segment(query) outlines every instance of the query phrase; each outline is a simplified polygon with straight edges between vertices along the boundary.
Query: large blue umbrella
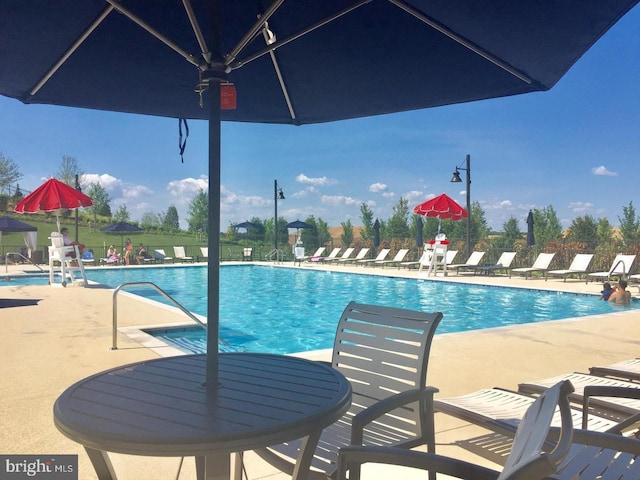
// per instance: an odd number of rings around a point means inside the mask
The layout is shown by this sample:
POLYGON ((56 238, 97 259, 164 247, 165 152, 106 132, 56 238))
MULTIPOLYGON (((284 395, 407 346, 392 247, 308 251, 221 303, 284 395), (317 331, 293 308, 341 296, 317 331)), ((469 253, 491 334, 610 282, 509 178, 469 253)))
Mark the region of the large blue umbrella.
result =
MULTIPOLYGON (((639 0, 569 0, 560 2, 504 1, 487 5, 476 0, 439 1, 427 0, 317 0, 266 3, 261 0, 185 0, 181 2, 158 2, 150 0, 57 0, 49 3, 36 0, 0 0, 0 93, 27 103, 51 104, 209 121, 209 251, 219 251, 220 213, 220 120, 305 124, 376 115, 550 89, 593 43, 639 0)), ((209 259, 207 386, 216 387, 219 314, 219 264, 214 254, 209 259)))

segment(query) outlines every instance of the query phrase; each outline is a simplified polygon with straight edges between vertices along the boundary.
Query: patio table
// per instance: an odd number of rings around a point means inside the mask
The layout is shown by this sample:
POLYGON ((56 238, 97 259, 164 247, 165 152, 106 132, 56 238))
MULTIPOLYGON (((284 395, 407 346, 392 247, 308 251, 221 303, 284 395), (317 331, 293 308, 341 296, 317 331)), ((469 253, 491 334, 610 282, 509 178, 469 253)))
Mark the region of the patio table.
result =
MULTIPOLYGON (((323 428, 337 420, 349 407, 351 400, 351 386, 344 376, 326 364, 284 355, 244 353, 225 353, 219 355, 219 387, 212 392, 203 387, 206 376, 206 355, 190 355, 150 360, 114 368, 79 381, 63 392, 53 405, 55 426, 66 436, 84 446, 100 480, 116 480, 116 474, 106 452, 151 456, 195 456, 199 479, 225 479, 230 477, 230 453, 245 451, 306 437, 312 453, 323 428)), ((300 468, 308 468, 309 455, 299 455, 300 468)))

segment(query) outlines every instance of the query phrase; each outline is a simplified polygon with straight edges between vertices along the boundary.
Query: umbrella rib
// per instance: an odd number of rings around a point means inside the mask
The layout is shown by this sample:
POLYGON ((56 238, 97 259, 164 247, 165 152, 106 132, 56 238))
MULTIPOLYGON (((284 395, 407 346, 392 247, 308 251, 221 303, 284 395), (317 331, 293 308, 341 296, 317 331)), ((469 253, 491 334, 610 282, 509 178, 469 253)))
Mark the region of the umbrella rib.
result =
POLYGON ((29 92, 29 96, 32 97, 37 94, 40 90, 68 59, 84 42, 112 11, 115 7, 110 4, 98 17, 81 35, 51 68, 45 74, 38 82, 33 89, 29 92))
MULTIPOLYGON (((281 70, 274 51, 272 49, 269 53, 276 74, 286 103, 291 117, 292 119, 296 119, 296 115, 290 98, 289 93, 283 78, 281 70)), ((263 36, 267 45, 269 45, 275 42, 275 36, 268 29, 266 21, 262 30, 263 36)))
POLYGON ((201 50, 202 55, 207 64, 211 64, 211 53, 206 43, 206 41, 189 0, 183 0, 183 4, 188 18, 191 24, 193 31, 201 50))
POLYGON ((458 35, 440 23, 421 12, 414 9, 401 0, 388 0, 388 1, 451 39, 489 61, 519 79, 528 84, 532 84, 533 80, 522 72, 483 49, 474 43, 458 35))
POLYGON ((180 47, 175 43, 163 35, 133 13, 125 8, 115 0, 105 0, 114 8, 119 12, 141 27, 184 58, 190 63, 203 71, 207 69, 207 65, 202 63, 197 60, 196 56, 189 53, 180 47))
POLYGON ((267 53, 274 51, 283 46, 343 16, 360 7, 365 4, 369 3, 373 0, 359 0, 352 5, 325 18, 303 29, 284 39, 267 46, 267 47, 244 59, 233 61, 230 54, 229 58, 227 70, 230 71, 237 69, 261 57, 267 53))

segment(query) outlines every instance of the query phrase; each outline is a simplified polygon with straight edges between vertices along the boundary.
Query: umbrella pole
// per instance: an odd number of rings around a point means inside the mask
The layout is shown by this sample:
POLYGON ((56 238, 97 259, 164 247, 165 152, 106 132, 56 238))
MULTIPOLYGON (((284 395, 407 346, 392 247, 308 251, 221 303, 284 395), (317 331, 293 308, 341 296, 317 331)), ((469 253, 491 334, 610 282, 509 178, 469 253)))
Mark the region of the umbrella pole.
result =
POLYGON ((208 245, 209 249, 208 266, 207 324, 207 356, 206 387, 211 392, 216 392, 218 384, 218 350, 219 328, 219 287, 220 221, 221 152, 220 103, 220 83, 212 80, 209 85, 210 108, 209 123, 209 184, 208 207, 209 212, 208 225, 208 245))

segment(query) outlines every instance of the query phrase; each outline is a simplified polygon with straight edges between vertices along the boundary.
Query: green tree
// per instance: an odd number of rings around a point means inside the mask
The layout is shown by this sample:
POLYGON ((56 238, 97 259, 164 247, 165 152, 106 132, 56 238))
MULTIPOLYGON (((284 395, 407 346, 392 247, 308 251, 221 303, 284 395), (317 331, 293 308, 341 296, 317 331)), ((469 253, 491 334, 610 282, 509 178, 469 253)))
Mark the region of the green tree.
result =
POLYGON ((54 176, 59 180, 66 184, 75 188, 75 179, 77 174, 80 183, 81 178, 84 173, 80 167, 78 160, 74 157, 67 156, 63 156, 61 164, 58 170, 54 176))
POLYGON ((208 207, 209 201, 208 193, 201 189, 192 200, 189 205, 188 210, 187 225, 188 223, 188 231, 194 233, 198 231, 202 231, 204 232, 208 231, 209 205, 208 207))
POLYGON ((612 241, 613 237, 613 227, 607 218, 598 218, 597 229, 597 238, 598 244, 608 244, 612 241))
POLYGON ((110 204, 111 200, 109 195, 105 189, 97 182, 89 187, 87 194, 93 200, 93 206, 87 210, 94 215, 100 215, 108 217, 111 217, 111 211, 110 204))
POLYGON ((340 223, 343 229, 343 232, 341 236, 342 246, 348 247, 352 243, 354 239, 353 228, 351 221, 349 219, 344 222, 340 223))
POLYGON ((18 166, 11 158, 7 157, 0 151, 0 192, 4 192, 10 185, 18 181, 23 175, 19 170, 18 166))
POLYGON ((145 212, 141 218, 140 224, 142 228, 147 229, 157 230, 161 228, 163 220, 163 216, 159 214, 151 212, 145 212))
POLYGON ((555 211, 553 206, 549 205, 541 210, 537 209, 533 209, 534 227, 534 233, 537 245, 539 245, 543 248, 550 241, 556 241, 562 238, 563 229, 555 211))
POLYGON ((368 240, 373 238, 374 233, 373 232, 373 212, 366 203, 362 203, 360 207, 362 225, 364 227, 361 232, 361 236, 364 242, 368 240))
POLYGON ((13 197, 14 204, 15 203, 16 203, 23 199, 24 197, 24 196, 20 188, 19 184, 17 184, 16 187, 13 197))
POLYGON ((393 212, 388 222, 386 234, 389 239, 404 239, 410 237, 410 230, 408 224, 409 213, 408 200, 400 197, 399 202, 392 208, 393 212))
POLYGON ((618 218, 620 222, 620 230, 624 244, 628 246, 633 245, 640 240, 640 220, 637 215, 632 201, 630 201, 628 205, 623 207, 623 216, 618 218))
POLYGON ((585 215, 574 218, 569 228, 569 232, 567 236, 568 239, 577 242, 583 242, 589 249, 594 249, 598 243, 598 224, 595 219, 595 218, 590 215, 585 215))
POLYGON ((176 231, 180 230, 178 213, 176 208, 174 205, 170 205, 168 208, 163 221, 163 227, 170 231, 176 231))
POLYGON ((113 216, 114 221, 119 222, 129 222, 131 216, 125 204, 121 205, 113 216))
POLYGON ((503 224, 502 231, 501 233, 493 242, 494 247, 500 250, 512 250, 516 241, 523 238, 523 234, 520 229, 518 220, 512 216, 503 224))

